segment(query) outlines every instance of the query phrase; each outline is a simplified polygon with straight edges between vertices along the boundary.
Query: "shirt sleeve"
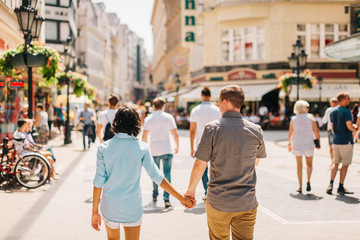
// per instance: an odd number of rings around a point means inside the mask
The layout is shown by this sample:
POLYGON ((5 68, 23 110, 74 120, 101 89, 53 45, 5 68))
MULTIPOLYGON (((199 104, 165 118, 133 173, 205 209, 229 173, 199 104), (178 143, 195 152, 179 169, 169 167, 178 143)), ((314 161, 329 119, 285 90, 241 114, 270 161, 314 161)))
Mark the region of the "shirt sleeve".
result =
POLYGON ((177 126, 175 120, 173 116, 171 116, 170 119, 170 128, 171 130, 176 129, 177 129, 177 126))
POLYGON ((213 138, 211 134, 210 127, 206 125, 203 132, 201 139, 197 147, 197 149, 194 155, 197 159, 208 162, 209 161, 212 154, 213 146, 212 147, 213 142, 213 138))
POLYGON ((196 111, 197 110, 193 109, 190 114, 190 122, 196 122, 196 111))
POLYGON ((346 110, 345 118, 345 122, 351 121, 352 123, 352 115, 350 110, 348 110, 347 112, 346 110))
POLYGON ((329 110, 328 108, 325 112, 325 113, 322 119, 322 123, 325 124, 329 121, 329 117, 330 113, 329 115, 329 110))
POLYGON ((258 148, 257 154, 256 158, 265 158, 267 157, 265 145, 263 137, 263 132, 261 128, 260 129, 260 134, 259 138, 260 142, 260 146, 258 148))
POLYGON ((158 185, 160 185, 162 182, 164 178, 164 176, 163 174, 156 165, 150 153, 150 150, 147 148, 143 157, 142 162, 143 166, 145 169, 147 173, 152 180, 154 182, 158 185))
POLYGON ((97 156, 97 162, 96 166, 97 166, 96 170, 96 174, 94 179, 93 184, 96 188, 102 188, 106 182, 107 180, 107 176, 104 159, 103 154, 101 150, 101 146, 98 147, 97 156))
POLYGON ((149 119, 147 116, 144 121, 144 127, 143 125, 144 130, 149 130, 150 128, 149 123, 149 119))
POLYGON ((97 120, 98 124, 100 124, 105 127, 106 123, 107 125, 106 117, 105 117, 103 112, 101 112, 98 116, 98 122, 97 120))

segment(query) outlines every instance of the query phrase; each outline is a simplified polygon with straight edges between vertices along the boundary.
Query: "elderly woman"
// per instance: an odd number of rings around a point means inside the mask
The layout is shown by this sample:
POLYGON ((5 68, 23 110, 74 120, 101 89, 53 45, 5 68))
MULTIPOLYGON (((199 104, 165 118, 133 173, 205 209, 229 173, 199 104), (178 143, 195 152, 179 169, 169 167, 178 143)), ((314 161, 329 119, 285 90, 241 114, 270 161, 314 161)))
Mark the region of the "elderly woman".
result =
POLYGON ((315 145, 314 140, 314 135, 319 144, 318 144, 317 148, 320 148, 320 139, 319 130, 313 115, 308 113, 309 103, 303 100, 298 100, 294 106, 294 113, 297 115, 293 117, 290 123, 289 132, 289 137, 288 150, 294 154, 296 158, 297 164, 297 173, 299 184, 299 188, 296 192, 302 193, 302 156, 304 155, 306 160, 307 170, 307 185, 306 190, 311 191, 310 180, 312 172, 312 163, 315 145))

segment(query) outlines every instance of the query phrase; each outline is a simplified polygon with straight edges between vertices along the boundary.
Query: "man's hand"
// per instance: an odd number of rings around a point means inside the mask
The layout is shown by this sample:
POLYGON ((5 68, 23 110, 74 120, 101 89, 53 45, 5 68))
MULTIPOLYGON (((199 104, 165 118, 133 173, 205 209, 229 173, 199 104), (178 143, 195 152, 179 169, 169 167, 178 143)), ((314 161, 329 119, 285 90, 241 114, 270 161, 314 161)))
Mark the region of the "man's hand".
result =
POLYGON ((175 147, 174 152, 176 155, 178 152, 178 147, 175 147))
POLYGON ((185 208, 189 209, 193 208, 196 204, 196 200, 190 197, 185 197, 185 195, 183 201, 181 201, 181 203, 185 208))
POLYGON ((101 226, 101 217, 99 213, 93 213, 91 221, 91 224, 94 229, 98 231, 100 231, 100 227, 98 226, 101 226))
POLYGON ((194 153, 195 153, 194 149, 191 149, 191 157, 194 157, 194 153))

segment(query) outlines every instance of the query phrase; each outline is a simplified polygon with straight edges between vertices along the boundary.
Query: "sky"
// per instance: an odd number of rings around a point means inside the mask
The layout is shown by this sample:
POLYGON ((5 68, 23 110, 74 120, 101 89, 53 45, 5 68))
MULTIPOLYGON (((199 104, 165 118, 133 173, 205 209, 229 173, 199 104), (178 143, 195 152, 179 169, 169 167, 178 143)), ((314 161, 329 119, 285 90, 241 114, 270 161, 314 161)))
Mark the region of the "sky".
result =
POLYGON ((106 12, 116 12, 122 24, 127 24, 129 28, 137 34, 137 36, 141 37, 144 41, 145 49, 150 57, 153 53, 153 45, 152 30, 150 22, 153 6, 154 0, 99 0, 95 2, 104 2, 106 6, 106 12))

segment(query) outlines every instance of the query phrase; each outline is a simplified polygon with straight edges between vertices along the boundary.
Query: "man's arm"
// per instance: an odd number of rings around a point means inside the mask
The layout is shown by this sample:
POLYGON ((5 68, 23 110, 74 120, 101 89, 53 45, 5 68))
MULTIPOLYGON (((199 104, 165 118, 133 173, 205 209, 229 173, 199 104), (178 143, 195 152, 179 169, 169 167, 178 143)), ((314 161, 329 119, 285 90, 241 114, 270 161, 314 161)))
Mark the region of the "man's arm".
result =
POLYGON ((145 130, 143 131, 142 140, 143 142, 147 142, 149 130, 145 130))
POLYGON ((99 124, 97 124, 96 134, 100 141, 100 143, 103 143, 103 139, 101 135, 102 124, 97 123, 99 124))
POLYGON ((352 123, 352 121, 348 121, 347 120, 346 125, 348 129, 348 130, 353 132, 357 130, 358 128, 358 126, 357 125, 352 123))
POLYGON ((196 131, 196 122, 190 122, 190 141, 191 153, 191 157, 193 157, 194 153, 194 142, 196 131))
POLYGON ((175 143, 176 143, 176 147, 174 151, 175 151, 175 154, 178 153, 179 147, 179 138, 177 129, 172 129, 171 132, 174 137, 175 143))
POLYGON ((198 184, 203 175, 204 172, 207 166, 208 162, 197 159, 196 160, 193 166, 190 179, 189 185, 186 193, 184 196, 190 197, 194 199, 195 199, 195 192, 198 184))

